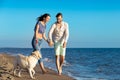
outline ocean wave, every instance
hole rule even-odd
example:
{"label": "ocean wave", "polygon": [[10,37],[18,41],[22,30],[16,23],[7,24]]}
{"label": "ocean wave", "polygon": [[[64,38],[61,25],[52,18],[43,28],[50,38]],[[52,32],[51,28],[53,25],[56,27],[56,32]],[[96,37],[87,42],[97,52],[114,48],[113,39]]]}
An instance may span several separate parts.
{"label": "ocean wave", "polygon": [[65,60],[64,61],[63,66],[70,66],[71,64]]}

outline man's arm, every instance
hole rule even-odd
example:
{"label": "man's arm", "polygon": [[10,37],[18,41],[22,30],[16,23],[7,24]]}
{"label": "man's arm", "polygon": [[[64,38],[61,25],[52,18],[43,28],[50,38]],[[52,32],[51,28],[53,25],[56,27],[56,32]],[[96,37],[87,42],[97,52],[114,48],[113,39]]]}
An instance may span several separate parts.
{"label": "man's arm", "polygon": [[69,36],[69,27],[67,23],[66,24],[66,28],[64,36],[64,40],[63,47],[65,48],[66,47]]}
{"label": "man's arm", "polygon": [[49,31],[49,35],[48,33],[49,37],[48,35],[49,39],[49,46],[52,46],[53,44],[53,42],[52,37],[55,26],[54,24],[53,24]]}

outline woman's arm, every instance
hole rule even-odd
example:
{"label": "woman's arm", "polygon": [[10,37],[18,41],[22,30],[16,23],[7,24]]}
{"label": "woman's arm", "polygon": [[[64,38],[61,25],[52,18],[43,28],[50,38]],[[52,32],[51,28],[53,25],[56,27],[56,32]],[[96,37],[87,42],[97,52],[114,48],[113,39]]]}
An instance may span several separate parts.
{"label": "woman's arm", "polygon": [[45,33],[43,33],[43,38],[47,43],[48,41],[48,40]]}
{"label": "woman's arm", "polygon": [[38,36],[37,38],[39,27],[38,23],[36,26],[35,35],[36,36],[34,36],[36,40],[36,45],[38,42],[38,38],[37,40]]}

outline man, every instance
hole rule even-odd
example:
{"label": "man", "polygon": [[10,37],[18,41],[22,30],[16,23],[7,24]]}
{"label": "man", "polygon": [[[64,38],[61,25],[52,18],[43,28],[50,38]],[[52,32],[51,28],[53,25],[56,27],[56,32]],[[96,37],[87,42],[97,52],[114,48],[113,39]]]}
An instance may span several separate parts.
{"label": "man", "polygon": [[50,39],[49,44],[51,47],[54,43],[54,47],[56,58],[56,65],[58,73],[58,75],[61,75],[62,71],[62,66],[65,59],[66,49],[66,47],[69,35],[69,31],[68,24],[66,22],[62,21],[63,15],[62,17],[62,13],[58,13],[56,16],[57,21],[53,24],[49,32],[49,41]]}

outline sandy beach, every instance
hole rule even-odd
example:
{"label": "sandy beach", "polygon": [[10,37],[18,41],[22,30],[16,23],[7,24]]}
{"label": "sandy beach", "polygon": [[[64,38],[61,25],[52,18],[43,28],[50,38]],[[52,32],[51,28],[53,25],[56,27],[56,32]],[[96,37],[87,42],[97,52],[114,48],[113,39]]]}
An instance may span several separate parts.
{"label": "sandy beach", "polygon": [[[0,80],[32,80],[29,75],[29,74],[26,70],[22,71],[21,75],[23,76],[19,78],[20,77],[13,76],[13,69],[14,65],[13,65],[15,58],[15,56],[9,55],[5,53],[0,53]],[[47,68],[48,72],[46,74],[42,74],[41,70],[38,64],[35,68],[35,72],[36,72],[35,76],[35,80],[75,80],[73,78],[69,77],[66,75],[64,75],[58,76],[56,72]]]}

